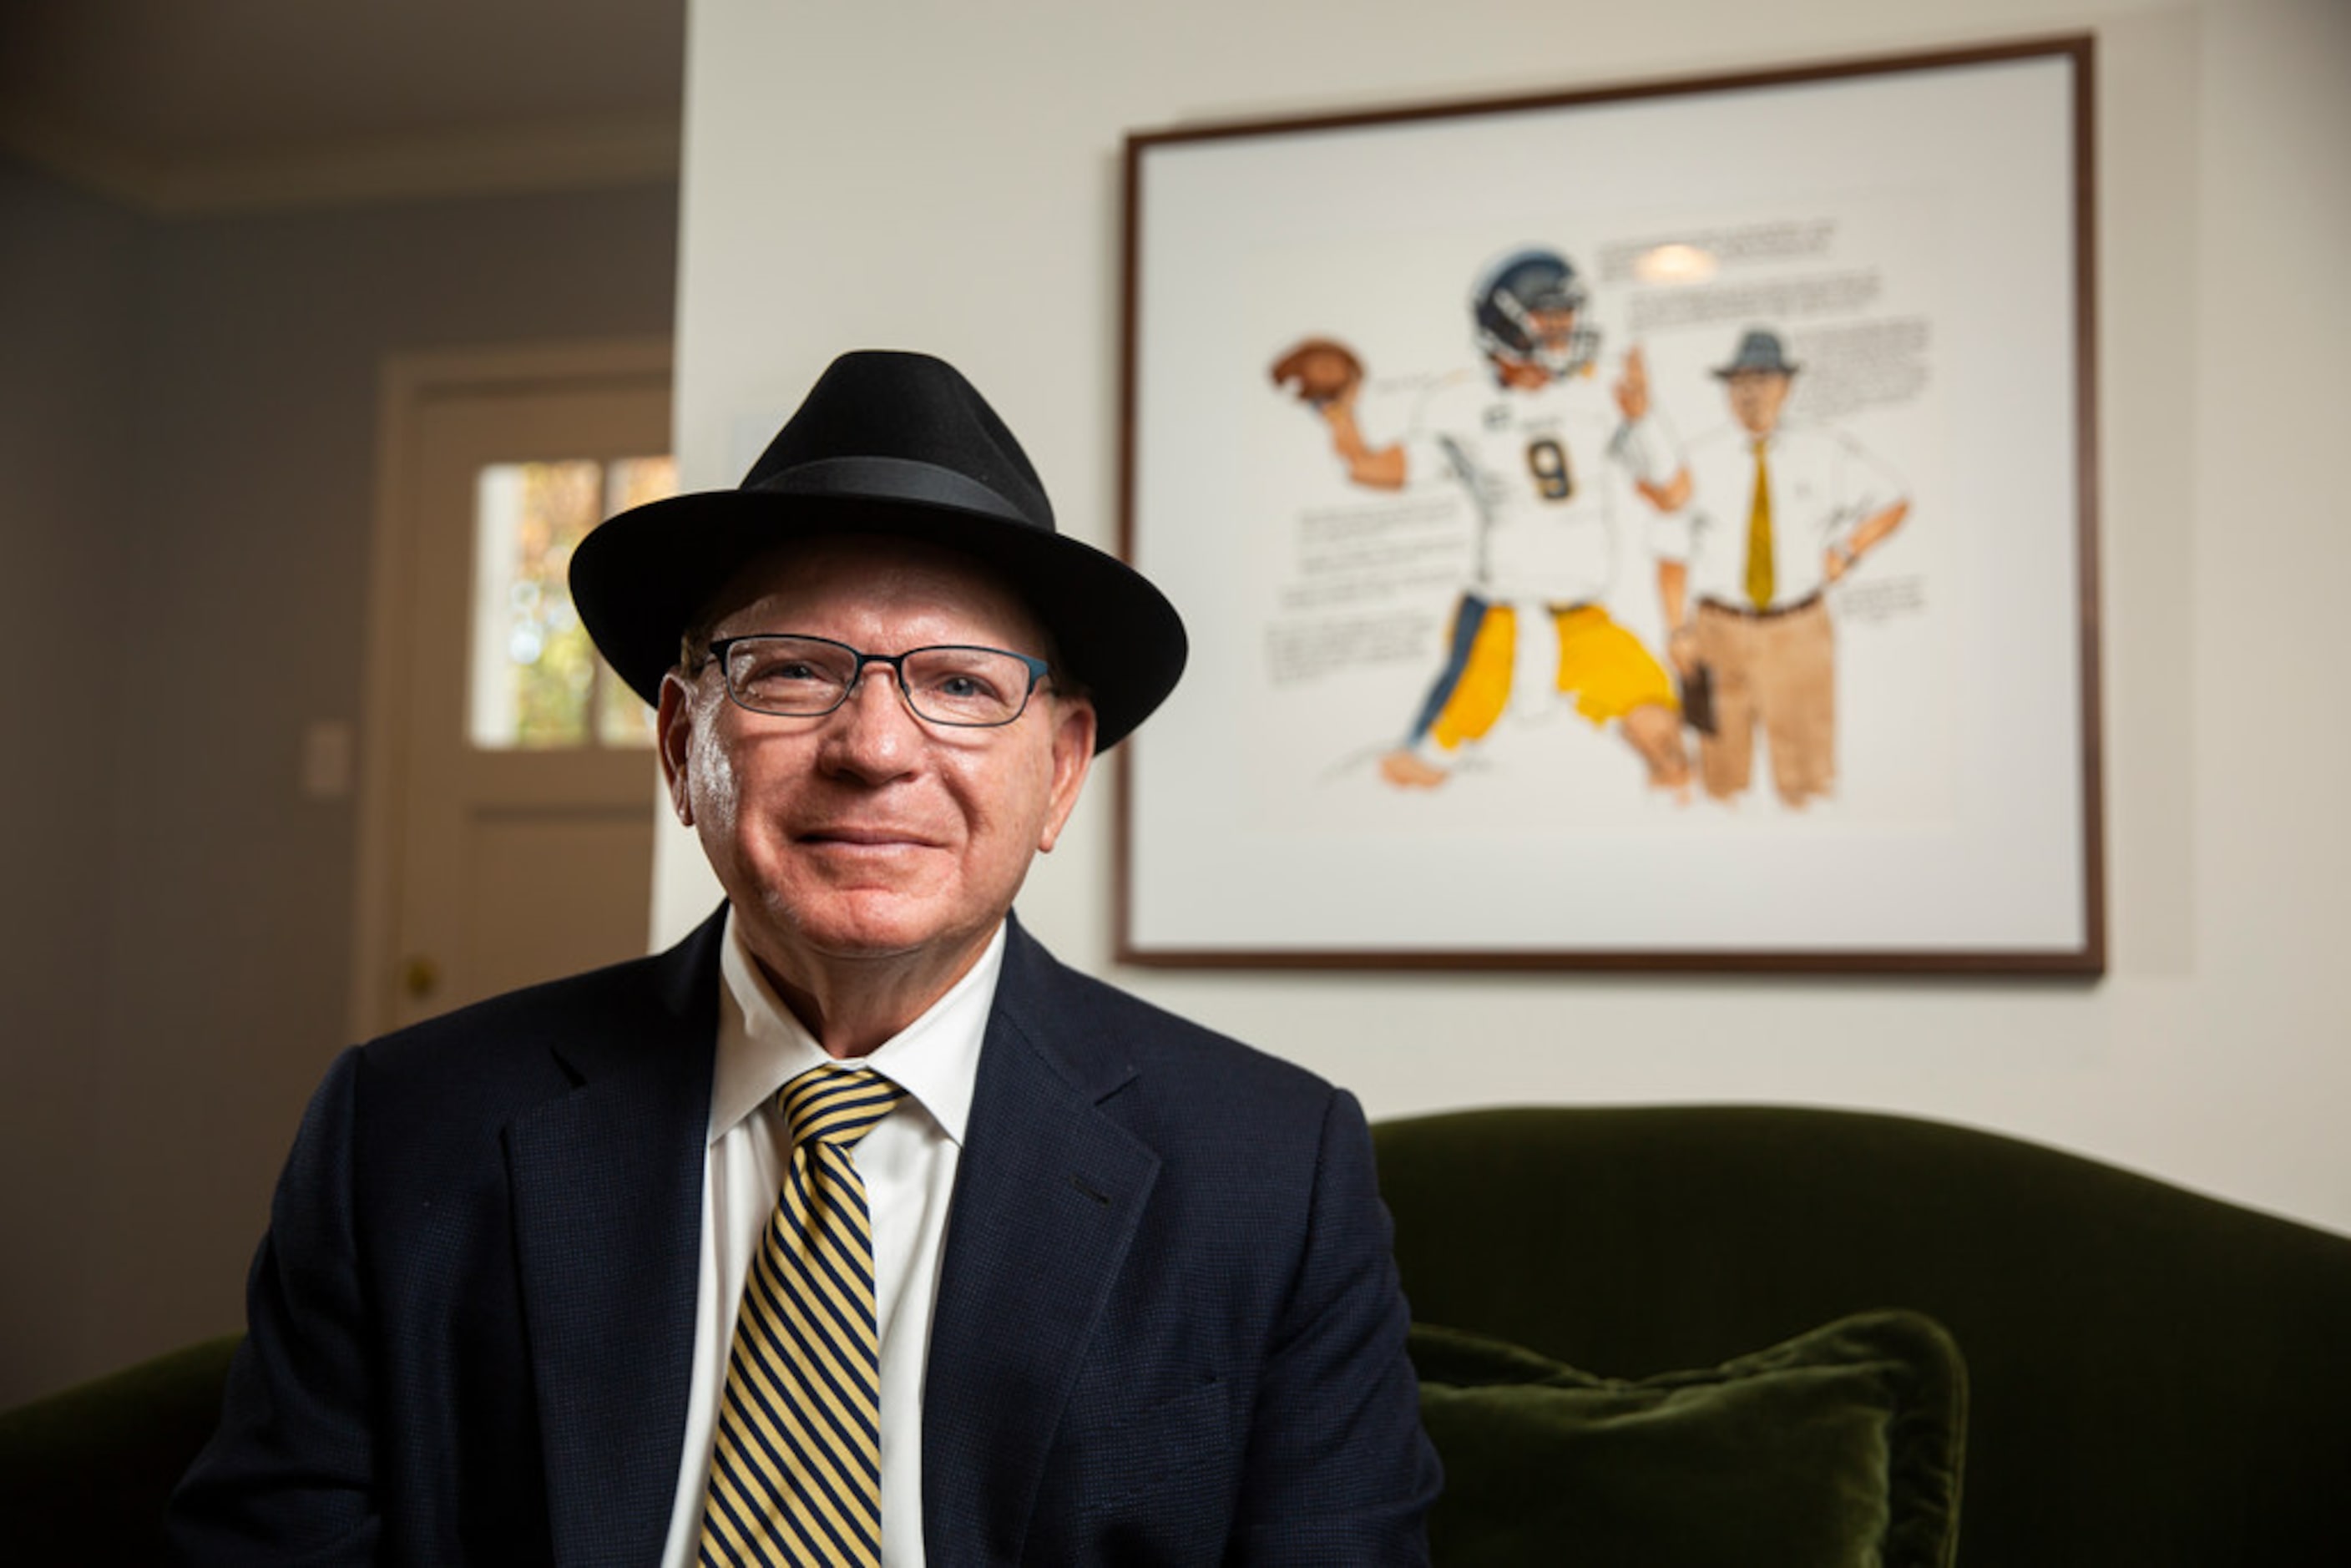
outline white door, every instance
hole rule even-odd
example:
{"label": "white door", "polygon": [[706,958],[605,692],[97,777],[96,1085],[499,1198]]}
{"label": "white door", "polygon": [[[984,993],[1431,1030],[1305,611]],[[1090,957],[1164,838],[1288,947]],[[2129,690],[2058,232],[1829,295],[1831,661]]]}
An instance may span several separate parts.
{"label": "white door", "polygon": [[570,606],[563,571],[578,538],[611,511],[674,490],[666,364],[629,371],[430,382],[412,388],[393,462],[406,470],[394,490],[405,504],[406,604],[378,605],[392,624],[376,650],[397,660],[399,722],[371,730],[397,749],[382,769],[387,917],[368,923],[382,935],[370,1029],[394,1027],[506,989],[643,953],[647,946],[656,776],[648,709],[596,657]]}

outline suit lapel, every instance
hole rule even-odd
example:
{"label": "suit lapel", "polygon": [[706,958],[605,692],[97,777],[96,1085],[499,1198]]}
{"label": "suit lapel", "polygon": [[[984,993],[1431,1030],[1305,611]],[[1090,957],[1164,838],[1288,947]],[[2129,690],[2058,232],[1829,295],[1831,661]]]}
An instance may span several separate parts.
{"label": "suit lapel", "polygon": [[1134,1072],[1114,1043],[1092,1038],[1057,1000],[1059,968],[1015,924],[987,1034],[958,1176],[927,1360],[923,1439],[925,1540],[934,1567],[1017,1560],[1061,1414],[1158,1172],[1158,1157],[1098,1109]]}
{"label": "suit lapel", "polygon": [[506,1132],[519,1271],[545,1458],[555,1556],[563,1564],[657,1561],[674,1502],[695,1345],[702,1192],[717,997],[717,919],[651,966],[654,983],[553,1046],[578,1087],[517,1118]]}

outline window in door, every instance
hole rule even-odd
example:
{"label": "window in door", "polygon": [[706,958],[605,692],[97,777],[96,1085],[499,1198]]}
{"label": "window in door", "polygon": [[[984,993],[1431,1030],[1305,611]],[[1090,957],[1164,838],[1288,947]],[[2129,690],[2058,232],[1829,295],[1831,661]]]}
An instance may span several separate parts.
{"label": "window in door", "polygon": [[569,595],[568,570],[571,553],[597,521],[628,507],[676,492],[675,461],[664,455],[622,458],[496,463],[480,468],[475,483],[474,597],[469,668],[469,735],[474,745],[486,749],[645,748],[653,740],[652,712],[598,655]]}

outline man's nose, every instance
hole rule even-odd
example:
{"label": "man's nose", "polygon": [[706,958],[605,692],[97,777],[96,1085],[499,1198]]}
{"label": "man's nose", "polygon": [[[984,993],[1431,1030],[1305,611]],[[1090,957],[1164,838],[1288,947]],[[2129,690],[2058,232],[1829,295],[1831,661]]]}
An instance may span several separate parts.
{"label": "man's nose", "polygon": [[842,702],[827,721],[825,756],[836,765],[866,776],[885,776],[904,769],[913,747],[920,741],[919,723],[905,704],[895,673],[888,664],[868,663],[857,672]]}

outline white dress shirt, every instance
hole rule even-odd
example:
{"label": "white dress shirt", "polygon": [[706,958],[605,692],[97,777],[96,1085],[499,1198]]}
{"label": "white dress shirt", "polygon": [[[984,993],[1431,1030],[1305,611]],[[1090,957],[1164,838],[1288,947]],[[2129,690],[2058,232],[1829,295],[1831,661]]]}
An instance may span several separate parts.
{"label": "white dress shirt", "polygon": [[[949,1209],[985,1031],[1002,962],[1006,936],[1001,925],[973,968],[920,1018],[862,1061],[906,1092],[906,1097],[856,1145],[853,1159],[866,1190],[873,1242],[879,1353],[883,1556],[887,1568],[919,1568],[923,1564],[921,1446],[925,1368]],[[742,946],[730,911],[721,957],[722,990],[705,1167],[695,1342],[689,1407],[664,1568],[689,1568],[696,1560],[709,1464],[743,1281],[776,1206],[792,1151],[775,1096],[789,1081],[831,1061],[774,992]]]}
{"label": "white dress shirt", "polygon": [[[1905,486],[1886,465],[1842,433],[1798,424],[1782,424],[1766,440],[1765,456],[1771,486],[1773,590],[1771,608],[1785,609],[1822,591],[1826,585],[1824,555],[1832,545],[1844,543],[1861,523],[1905,497]],[[1687,590],[1692,601],[1714,601],[1743,610],[1750,607],[1746,587],[1747,547],[1756,470],[1752,434],[1735,425],[1719,429],[1693,444],[1687,455],[1695,489],[1690,506],[1653,524],[1652,539],[1660,558],[1688,564]]]}

